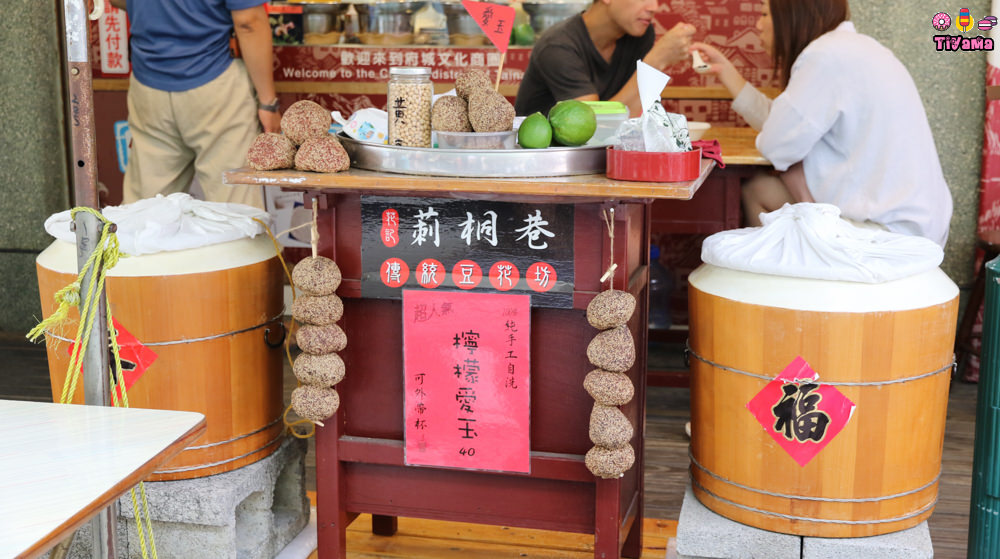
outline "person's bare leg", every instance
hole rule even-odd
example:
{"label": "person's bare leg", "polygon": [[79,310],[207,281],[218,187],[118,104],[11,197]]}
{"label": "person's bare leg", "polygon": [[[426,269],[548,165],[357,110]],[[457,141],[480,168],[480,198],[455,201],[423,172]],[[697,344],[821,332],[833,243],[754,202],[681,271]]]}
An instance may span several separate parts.
{"label": "person's bare leg", "polygon": [[796,202],[815,202],[806,182],[802,163],[801,162],[792,166],[785,172],[780,175],[781,180],[783,181],[787,189]]}
{"label": "person's bare leg", "polygon": [[765,213],[779,209],[786,203],[815,202],[807,185],[802,164],[798,163],[779,175],[759,174],[745,183],[742,190],[742,199],[746,222],[747,226],[761,226],[759,215]]}
{"label": "person's bare leg", "polygon": [[786,203],[796,203],[782,179],[772,175],[761,174],[752,178],[743,185],[742,192],[742,200],[746,226],[756,227],[761,225],[759,214],[765,213],[779,209]]}

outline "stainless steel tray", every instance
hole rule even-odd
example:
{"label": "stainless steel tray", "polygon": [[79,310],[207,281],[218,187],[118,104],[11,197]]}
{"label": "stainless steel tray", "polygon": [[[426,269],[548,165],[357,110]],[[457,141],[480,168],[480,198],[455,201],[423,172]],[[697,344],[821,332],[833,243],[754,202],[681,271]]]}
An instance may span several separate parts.
{"label": "stainless steel tray", "polygon": [[606,169],[606,146],[557,147],[542,149],[453,149],[401,147],[358,141],[341,133],[338,137],[350,157],[352,167],[374,171],[418,175],[488,178],[549,177],[604,173]]}

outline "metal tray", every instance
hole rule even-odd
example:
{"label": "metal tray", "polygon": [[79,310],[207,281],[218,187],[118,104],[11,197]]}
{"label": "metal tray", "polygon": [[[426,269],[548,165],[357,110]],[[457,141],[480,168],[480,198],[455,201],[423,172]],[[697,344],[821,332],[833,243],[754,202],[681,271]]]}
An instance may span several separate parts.
{"label": "metal tray", "polygon": [[374,171],[418,175],[488,178],[493,177],[509,178],[566,176],[604,173],[606,169],[606,146],[557,147],[542,149],[453,149],[401,147],[358,141],[340,133],[338,137],[350,157],[352,167]]}

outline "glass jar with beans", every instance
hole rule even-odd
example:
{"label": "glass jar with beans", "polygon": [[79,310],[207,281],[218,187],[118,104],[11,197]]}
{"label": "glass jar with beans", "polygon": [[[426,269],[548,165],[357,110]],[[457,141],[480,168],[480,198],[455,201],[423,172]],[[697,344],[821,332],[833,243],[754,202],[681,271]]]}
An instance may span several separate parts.
{"label": "glass jar with beans", "polygon": [[387,97],[388,123],[388,139],[390,145],[413,147],[431,147],[431,109],[433,85],[430,79],[430,68],[424,67],[390,67]]}

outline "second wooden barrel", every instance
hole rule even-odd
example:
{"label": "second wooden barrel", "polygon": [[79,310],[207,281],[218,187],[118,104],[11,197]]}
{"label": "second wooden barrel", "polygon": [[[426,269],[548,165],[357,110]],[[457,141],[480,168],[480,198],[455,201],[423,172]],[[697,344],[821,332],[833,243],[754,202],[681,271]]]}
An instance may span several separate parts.
{"label": "second wooden barrel", "polygon": [[[282,349],[264,341],[268,335],[273,343],[281,340],[282,294],[282,272],[272,242],[263,234],[254,239],[242,239],[194,249],[123,258],[108,273],[106,285],[113,316],[122,327],[157,356],[128,391],[129,407],[194,411],[206,414],[207,433],[149,478],[154,481],[185,479],[229,471],[263,458],[276,450],[283,434]],[[48,316],[56,309],[53,294],[77,278],[76,247],[58,239],[38,256],[36,263],[43,315]],[[76,335],[78,313],[73,309],[70,323],[46,336],[53,401],[59,401],[70,358],[68,340]],[[81,378],[72,402],[83,403],[83,384]]]}
{"label": "second wooden barrel", "polygon": [[[788,278],[725,269],[705,264],[689,277],[692,438],[691,443],[691,472],[693,492],[705,506],[729,519],[768,530],[805,536],[858,537],[882,534],[915,526],[930,516],[937,499],[958,304],[958,288],[939,268],[882,285]],[[833,389],[855,405],[839,433],[832,427],[833,413],[820,430],[800,412],[816,411],[821,398],[839,399]],[[786,368],[799,357],[819,375],[815,383],[780,383],[757,397]],[[800,440],[794,441],[790,427],[806,427]],[[793,447],[808,454],[797,459],[786,449]],[[824,385],[825,395],[816,399],[818,387]],[[778,440],[787,434],[790,444]],[[781,396],[798,395],[785,402]]]}

